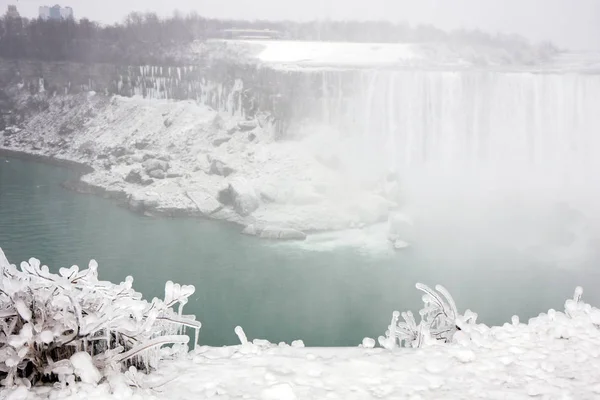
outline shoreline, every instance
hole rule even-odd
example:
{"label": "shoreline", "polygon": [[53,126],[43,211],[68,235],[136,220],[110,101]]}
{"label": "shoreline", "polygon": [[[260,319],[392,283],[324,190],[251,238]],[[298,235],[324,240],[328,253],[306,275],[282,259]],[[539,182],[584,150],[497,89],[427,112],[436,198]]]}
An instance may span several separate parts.
{"label": "shoreline", "polygon": [[346,173],[358,167],[352,157],[344,158],[339,154],[344,147],[344,142],[332,147],[338,139],[325,139],[315,135],[293,142],[277,141],[271,129],[262,127],[259,119],[247,121],[238,116],[223,116],[211,109],[194,103],[88,94],[51,98],[48,109],[31,115],[17,131],[6,135],[0,149],[0,155],[70,168],[79,174],[61,185],[65,188],[83,194],[91,194],[113,200],[118,205],[136,213],[152,217],[199,218],[223,221],[236,225],[242,233],[268,240],[305,240],[307,235],[352,231],[387,222],[399,212],[399,187],[372,175],[364,180],[352,179]]}
{"label": "shoreline", "polygon": [[30,153],[23,150],[16,150],[10,149],[0,146],[0,157],[10,158],[28,161],[32,161],[49,165],[68,168],[78,173],[80,177],[95,171],[93,167],[84,163],[41,154]]}
{"label": "shoreline", "polygon": [[208,218],[202,215],[179,209],[168,212],[156,210],[149,211],[137,209],[129,205],[127,192],[111,191],[103,187],[94,185],[84,181],[80,178],[95,171],[93,167],[81,162],[59,158],[47,155],[31,153],[21,150],[8,149],[4,147],[0,147],[0,157],[9,158],[66,168],[78,174],[77,178],[73,179],[68,179],[60,184],[61,187],[72,192],[84,195],[90,195],[100,197],[114,202],[117,206],[122,207],[136,214],[151,218],[189,218],[211,220],[223,222],[240,227],[244,226],[234,222]]}
{"label": "shoreline", "polygon": [[[186,219],[186,218],[219,222],[239,229],[239,233],[249,237],[254,237],[257,239],[275,242],[288,241],[283,239],[265,238],[255,235],[244,234],[245,224],[224,219],[207,217],[198,210],[194,212],[182,209],[168,209],[164,211],[157,208],[149,210],[132,207],[129,199],[129,195],[124,191],[112,191],[104,187],[91,184],[81,179],[85,175],[95,172],[95,169],[91,166],[82,162],[70,160],[48,155],[32,153],[22,150],[10,149],[0,146],[0,157],[15,159],[66,168],[77,173],[77,177],[73,179],[69,179],[59,184],[62,188],[78,194],[96,196],[113,202],[116,206],[124,208],[133,213],[144,217],[160,219],[164,218],[177,219]],[[307,230],[303,232],[307,235],[344,233],[347,230]]]}

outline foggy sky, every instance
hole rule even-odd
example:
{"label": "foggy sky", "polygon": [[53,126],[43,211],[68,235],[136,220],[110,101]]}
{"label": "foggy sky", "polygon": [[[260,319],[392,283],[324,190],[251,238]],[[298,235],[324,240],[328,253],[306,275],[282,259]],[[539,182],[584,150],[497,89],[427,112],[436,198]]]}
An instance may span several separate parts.
{"label": "foggy sky", "polygon": [[154,11],[162,15],[171,15],[175,9],[185,12],[193,10],[204,16],[242,19],[307,20],[320,18],[341,19],[366,19],[404,21],[412,24],[429,23],[442,29],[478,28],[490,33],[501,32],[520,34],[533,41],[549,40],[560,46],[578,50],[583,49],[600,50],[600,0],[50,0],[0,0],[0,5],[4,11],[7,4],[16,3],[23,15],[29,17],[36,16],[39,5],[52,5],[59,1],[60,5],[73,7],[76,18],[86,17],[106,23],[120,21],[131,11]]}

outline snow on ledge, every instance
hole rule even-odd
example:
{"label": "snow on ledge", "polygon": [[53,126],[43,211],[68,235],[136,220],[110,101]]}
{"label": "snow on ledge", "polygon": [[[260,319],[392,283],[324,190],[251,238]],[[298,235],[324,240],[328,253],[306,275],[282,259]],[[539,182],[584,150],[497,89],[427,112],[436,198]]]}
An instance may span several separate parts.
{"label": "snow on ledge", "polygon": [[577,53],[564,52],[550,55],[541,54],[533,48],[528,51],[514,51],[500,47],[454,43],[423,42],[415,43],[372,43],[272,40],[232,39],[210,39],[208,48],[204,42],[200,47],[217,53],[226,48],[242,60],[258,62],[275,69],[289,71],[323,70],[374,69],[428,69],[439,70],[490,69],[505,72],[568,73],[600,73],[600,53],[581,52]]}
{"label": "snow on ledge", "polygon": [[[271,64],[292,65],[307,67],[333,66],[344,67],[364,67],[376,65],[383,66],[388,65],[411,64],[415,61],[423,59],[412,44],[384,43],[313,42],[304,41],[265,41],[260,43],[265,47],[257,56],[260,61]],[[255,43],[257,42],[245,41],[245,43]]]}

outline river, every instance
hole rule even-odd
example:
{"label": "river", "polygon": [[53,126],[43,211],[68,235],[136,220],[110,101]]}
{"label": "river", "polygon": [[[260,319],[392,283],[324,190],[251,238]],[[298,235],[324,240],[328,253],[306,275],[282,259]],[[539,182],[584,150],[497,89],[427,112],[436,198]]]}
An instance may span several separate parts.
{"label": "river", "polygon": [[119,282],[129,275],[134,276],[134,287],[147,298],[162,297],[166,280],[195,285],[196,291],[183,312],[196,315],[203,324],[200,335],[201,344],[217,346],[238,343],[233,329],[240,324],[250,339],[258,338],[276,342],[302,339],[308,346],[357,346],[365,336],[376,337],[384,333],[394,310],[417,312],[421,307],[420,295],[414,287],[415,283],[442,284],[452,293],[461,312],[468,308],[480,314],[479,321],[489,324],[502,324],[515,314],[523,321],[551,308],[562,310],[565,299],[571,296],[576,285],[584,285],[584,300],[598,305],[600,293],[594,291],[600,282],[600,271],[584,263],[579,267],[559,268],[534,260],[518,251],[492,246],[471,251],[440,252],[426,246],[416,246],[403,252],[369,251],[353,246],[311,246],[311,242],[299,244],[269,242],[241,235],[238,227],[210,220],[151,218],[133,213],[101,198],[79,194],[63,189],[59,184],[77,175],[67,168],[13,158],[0,158],[0,244],[10,261],[17,264],[31,257],[37,257],[53,271],[76,264],[85,267],[90,258],[98,260],[100,279]]}

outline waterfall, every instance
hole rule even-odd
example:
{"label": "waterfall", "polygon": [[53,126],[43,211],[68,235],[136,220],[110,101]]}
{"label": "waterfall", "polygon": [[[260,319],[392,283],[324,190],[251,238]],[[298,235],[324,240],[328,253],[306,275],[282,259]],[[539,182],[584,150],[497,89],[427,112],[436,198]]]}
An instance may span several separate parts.
{"label": "waterfall", "polygon": [[348,156],[349,176],[367,170],[383,176],[388,171],[396,171],[407,198],[407,207],[424,218],[423,226],[429,222],[429,236],[443,228],[447,229],[444,241],[457,234],[457,229],[467,230],[472,237],[481,236],[482,232],[496,230],[493,242],[510,236],[517,240],[515,235],[529,229],[530,238],[540,236],[544,221],[551,219],[557,204],[567,204],[593,219],[600,236],[600,180],[597,175],[600,170],[600,75],[568,73],[559,74],[526,72],[381,70],[377,71],[327,71],[319,73],[323,89],[319,91],[325,97],[306,115],[297,116],[326,128],[318,132],[334,132],[339,141],[352,142],[340,152]]}
{"label": "waterfall", "polygon": [[[403,71],[371,71],[360,73],[360,77],[354,80],[351,92],[335,73],[323,73],[323,98],[321,102],[323,122],[348,134],[361,135],[369,145],[379,145],[383,155],[387,154],[387,163],[398,169],[421,168],[433,165],[452,167],[459,165],[472,167],[497,163],[524,165],[553,165],[591,161],[600,144],[597,133],[600,125],[600,75],[479,72]],[[340,107],[340,99],[345,103]]]}

